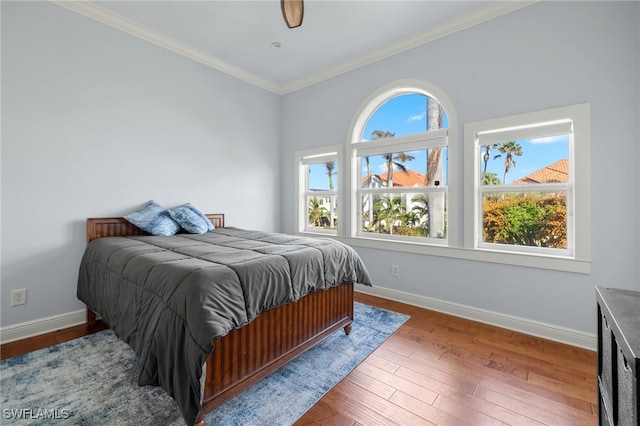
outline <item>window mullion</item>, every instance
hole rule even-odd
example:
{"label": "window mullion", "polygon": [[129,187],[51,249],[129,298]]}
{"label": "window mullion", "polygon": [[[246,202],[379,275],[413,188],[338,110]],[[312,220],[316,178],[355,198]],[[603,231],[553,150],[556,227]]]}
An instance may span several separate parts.
{"label": "window mullion", "polygon": [[429,193],[446,192],[448,186],[444,185],[441,185],[437,187],[415,186],[407,187],[391,187],[369,188],[359,188],[358,191],[361,194],[396,194],[417,193],[415,194],[424,193]]}
{"label": "window mullion", "polygon": [[446,136],[433,139],[424,139],[401,142],[394,140],[396,138],[390,138],[373,141],[354,144],[355,154],[358,157],[362,157],[387,154],[393,152],[405,152],[445,147],[449,144]]}

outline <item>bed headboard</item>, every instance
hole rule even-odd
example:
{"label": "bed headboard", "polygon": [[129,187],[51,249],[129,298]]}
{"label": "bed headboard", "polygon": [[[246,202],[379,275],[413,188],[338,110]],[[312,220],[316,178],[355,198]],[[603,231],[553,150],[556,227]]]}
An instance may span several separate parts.
{"label": "bed headboard", "polygon": [[[129,222],[125,219],[121,217],[113,217],[109,218],[87,218],[87,243],[88,243],[95,239],[105,237],[132,235],[148,235],[147,233]],[[224,214],[206,214],[216,228],[220,228],[224,227]]]}

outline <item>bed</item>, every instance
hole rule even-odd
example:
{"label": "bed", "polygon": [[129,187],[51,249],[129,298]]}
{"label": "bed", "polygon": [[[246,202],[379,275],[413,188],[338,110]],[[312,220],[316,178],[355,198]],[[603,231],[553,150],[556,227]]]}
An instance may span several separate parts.
{"label": "bed", "polygon": [[[208,214],[216,229],[203,235],[179,234],[174,237],[150,236],[123,218],[87,218],[87,247],[81,263],[78,281],[78,298],[87,305],[87,321],[92,324],[99,314],[113,329],[116,334],[136,351],[140,362],[139,385],[160,385],[176,400],[187,423],[203,425],[206,415],[340,328],[349,334],[353,317],[353,282],[371,284],[368,272],[355,252],[347,246],[328,239],[308,238],[225,227],[224,214]],[[288,265],[288,272],[273,265]],[[211,285],[202,285],[203,280],[213,280]],[[203,287],[202,295],[191,291]],[[179,285],[169,281],[174,274]],[[254,293],[259,295],[257,301],[250,301]],[[234,276],[242,281],[238,288]],[[256,272],[258,276],[243,281]],[[268,259],[268,267],[261,264]],[[239,293],[246,298],[242,303]]]}

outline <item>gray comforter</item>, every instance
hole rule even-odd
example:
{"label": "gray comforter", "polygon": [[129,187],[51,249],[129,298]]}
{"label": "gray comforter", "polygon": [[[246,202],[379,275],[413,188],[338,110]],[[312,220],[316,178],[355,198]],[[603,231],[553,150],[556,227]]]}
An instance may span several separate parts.
{"label": "gray comforter", "polygon": [[229,228],[221,228],[202,235],[182,234],[171,237],[138,236],[102,238],[92,241],[87,247],[80,266],[77,295],[89,308],[99,313],[111,326],[116,334],[134,349],[140,362],[139,385],[160,385],[176,400],[188,424],[193,424],[200,408],[200,380],[204,362],[213,349],[215,339],[252,321],[260,312],[296,300],[310,292],[349,282],[371,284],[368,272],[357,254],[348,246],[328,239],[306,238],[288,235]]}

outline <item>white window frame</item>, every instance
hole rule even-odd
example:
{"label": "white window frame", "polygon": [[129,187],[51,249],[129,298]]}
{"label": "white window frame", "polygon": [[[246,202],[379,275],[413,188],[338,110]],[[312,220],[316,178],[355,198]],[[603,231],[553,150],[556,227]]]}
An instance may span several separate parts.
{"label": "white window frame", "polygon": [[363,177],[360,166],[362,157],[369,156],[383,155],[390,152],[403,152],[425,150],[444,147],[448,148],[448,129],[433,130],[405,136],[382,139],[378,141],[351,143],[354,165],[354,174],[357,174],[355,189],[356,202],[354,206],[356,213],[353,217],[356,222],[354,229],[356,237],[379,238],[385,240],[393,240],[443,245],[447,244],[447,238],[413,237],[401,236],[379,233],[362,232],[359,219],[363,215],[361,197],[367,194],[392,196],[404,194],[418,195],[439,192],[445,194],[445,199],[448,195],[447,185],[442,184],[437,187],[418,186],[406,187],[400,187],[362,188],[360,183]]}
{"label": "white window frame", "polygon": [[[457,150],[450,144],[452,132],[455,137],[455,130],[450,129],[457,123],[451,102],[446,95],[436,87],[426,82],[418,80],[402,80],[384,86],[366,100],[359,109],[351,126],[348,149],[350,153],[350,166],[346,170],[351,196],[348,204],[350,221],[346,234],[368,246],[397,250],[403,246],[416,245],[446,246],[450,238],[456,238],[456,230],[448,226],[456,217],[456,213],[447,208],[446,224],[447,228],[447,238],[406,237],[386,234],[361,232],[360,228],[361,208],[361,196],[368,193],[387,194],[442,192],[444,188],[447,204],[455,192],[455,185],[451,186],[452,162],[446,159],[448,172],[447,185],[442,185],[437,188],[424,187],[361,189],[360,157],[371,155],[380,155],[392,152],[424,150],[436,147],[447,147],[449,159]],[[421,94],[436,99],[446,112],[449,122],[449,128],[408,135],[363,142],[363,132],[370,118],[381,105],[391,99],[406,94]],[[453,171],[457,170],[453,165]]]}
{"label": "white window frame", "polygon": [[[330,153],[335,153],[339,169],[338,190],[338,229],[336,234],[328,236],[351,246],[425,255],[579,273],[591,273],[591,248],[590,115],[590,104],[582,104],[466,124],[464,128],[464,140],[458,140],[458,121],[455,109],[447,95],[434,85],[420,80],[402,80],[387,84],[366,99],[354,115],[345,144],[296,152],[296,229],[300,234],[319,235],[317,229],[313,233],[305,231],[307,209],[300,191],[305,188],[300,171],[301,158]],[[571,119],[574,139],[571,168],[573,172],[573,252],[571,256],[494,250],[475,246],[475,234],[476,212],[474,208],[476,195],[475,180],[478,173],[473,172],[480,163],[475,145],[475,133],[485,131],[564,119]],[[411,241],[393,240],[367,235],[358,235],[359,226],[358,205],[359,167],[351,144],[360,142],[362,133],[372,113],[387,100],[404,93],[421,93],[421,89],[426,95],[437,99],[448,115],[448,146],[447,245],[427,244],[414,237]],[[342,158],[349,158],[349,163],[342,162]]]}
{"label": "white window frame", "polygon": [[[542,258],[574,260],[586,263],[590,262],[590,236],[591,232],[590,203],[590,107],[587,103],[465,124],[465,170],[469,171],[465,179],[465,223],[465,247],[493,253],[494,258],[510,263],[508,254],[535,256]],[[482,242],[482,192],[491,192],[503,190],[509,192],[524,192],[537,189],[567,191],[567,246],[566,250],[494,244]],[[480,181],[480,146],[507,140],[527,139],[560,134],[570,134],[569,161],[570,176],[567,184],[481,186]],[[577,272],[586,272],[585,268],[579,267]],[[573,271],[574,266],[568,268]]]}
{"label": "white window frame", "polygon": [[[342,154],[344,149],[343,145],[333,145],[320,148],[298,151],[295,154],[295,161],[297,177],[295,187],[296,206],[295,217],[296,221],[295,228],[298,233],[307,233],[324,235],[329,236],[336,236],[341,223],[340,218],[343,218],[341,194],[343,167]],[[312,228],[308,227],[308,208],[307,199],[312,196],[315,197],[327,197],[337,199],[336,217],[338,217],[338,225],[336,230]],[[334,161],[338,172],[335,189],[332,191],[308,191],[308,165],[318,163],[327,162]]]}

